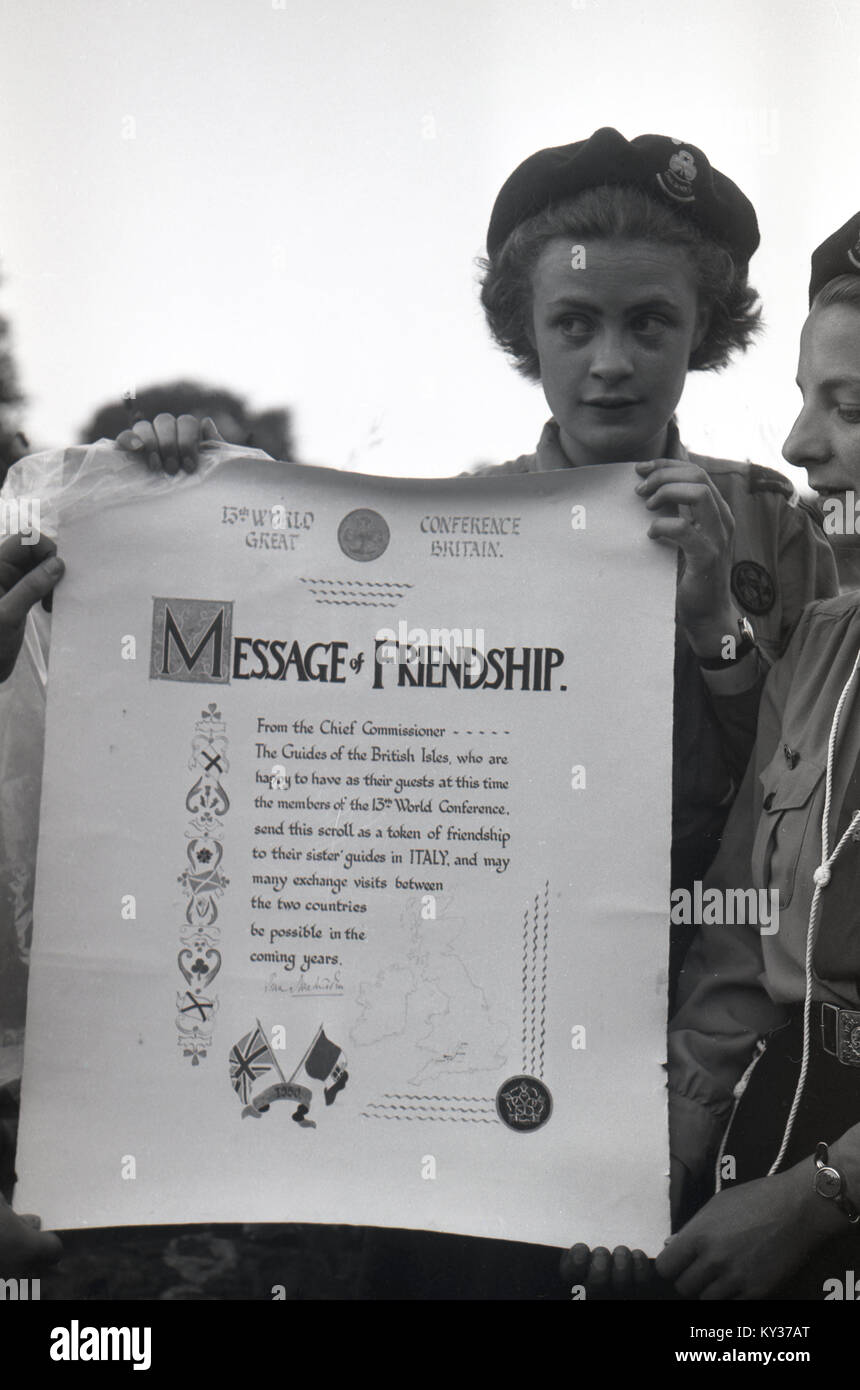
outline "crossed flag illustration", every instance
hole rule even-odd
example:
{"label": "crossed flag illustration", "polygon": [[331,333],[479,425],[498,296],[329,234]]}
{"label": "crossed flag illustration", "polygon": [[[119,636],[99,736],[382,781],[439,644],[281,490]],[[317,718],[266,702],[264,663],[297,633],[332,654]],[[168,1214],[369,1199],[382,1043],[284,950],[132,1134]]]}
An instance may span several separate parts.
{"label": "crossed flag illustration", "polygon": [[[347,1084],[348,1078],[346,1055],[338,1044],[328,1039],[321,1024],[305,1053],[289,1079],[285,1078],[262,1026],[256,1019],[256,1027],[231,1047],[229,1063],[231,1082],[237,1095],[243,1103],[242,1116],[258,1118],[268,1111],[272,1102],[279,1099],[289,1099],[297,1102],[297,1108],[292,1117],[302,1128],[316,1128],[315,1121],[307,1119],[315,1090],[308,1082],[322,1083],[325,1103],[329,1107]],[[280,1079],[255,1092],[258,1082],[273,1071]]]}

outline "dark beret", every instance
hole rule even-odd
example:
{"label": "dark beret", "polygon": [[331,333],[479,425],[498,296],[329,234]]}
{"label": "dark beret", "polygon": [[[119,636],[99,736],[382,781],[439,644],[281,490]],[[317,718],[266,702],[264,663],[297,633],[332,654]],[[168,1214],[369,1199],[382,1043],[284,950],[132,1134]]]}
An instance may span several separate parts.
{"label": "dark beret", "polygon": [[845,274],[860,275],[860,213],[857,213],[820,245],[813,253],[811,259],[811,275],[809,287],[809,299],[810,307],[818,292],[831,280]]}
{"label": "dark beret", "polygon": [[628,141],[614,128],[601,128],[588,139],[563,146],[544,149],[530,156],[510,175],[497,196],[487,234],[488,253],[493,257],[516,227],[538,213],[585,190],[602,185],[629,185],[638,187],[668,205],[697,225],[705,235],[727,247],[737,262],[746,265],[760,242],[756,213],[751,203],[732,181],[711,166],[705,155],[695,146],[665,136],[648,134]]}

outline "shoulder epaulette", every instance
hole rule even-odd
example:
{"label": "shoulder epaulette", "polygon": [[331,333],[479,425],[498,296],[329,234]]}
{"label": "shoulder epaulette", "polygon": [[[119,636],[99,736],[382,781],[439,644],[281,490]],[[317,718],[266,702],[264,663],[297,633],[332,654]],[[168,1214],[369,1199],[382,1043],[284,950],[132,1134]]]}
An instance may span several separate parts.
{"label": "shoulder epaulette", "polygon": [[796,494],[793,484],[785,475],[762,465],[750,464],[748,470],[748,490],[751,495],[768,492],[774,492],[782,494],[787,500],[793,500]]}

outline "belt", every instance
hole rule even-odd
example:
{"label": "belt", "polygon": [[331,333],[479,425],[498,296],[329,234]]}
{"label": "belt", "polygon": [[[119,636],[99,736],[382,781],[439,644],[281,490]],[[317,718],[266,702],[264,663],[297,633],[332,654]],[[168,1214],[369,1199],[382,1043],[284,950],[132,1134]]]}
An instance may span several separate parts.
{"label": "belt", "polygon": [[813,1021],[817,1011],[819,1015],[821,1043],[824,1052],[835,1057],[843,1065],[860,1068],[860,1010],[841,1008],[831,1003],[813,1001]]}

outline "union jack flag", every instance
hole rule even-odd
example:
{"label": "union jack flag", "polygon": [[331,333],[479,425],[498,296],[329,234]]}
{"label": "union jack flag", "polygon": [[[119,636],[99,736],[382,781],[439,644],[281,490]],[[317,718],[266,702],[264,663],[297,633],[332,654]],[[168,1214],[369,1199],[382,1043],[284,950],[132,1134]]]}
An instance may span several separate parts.
{"label": "union jack flag", "polygon": [[253,1086],[258,1079],[274,1067],[274,1058],[259,1024],[252,1032],[246,1035],[232,1047],[230,1054],[230,1074],[233,1087],[244,1104],[248,1103]]}

